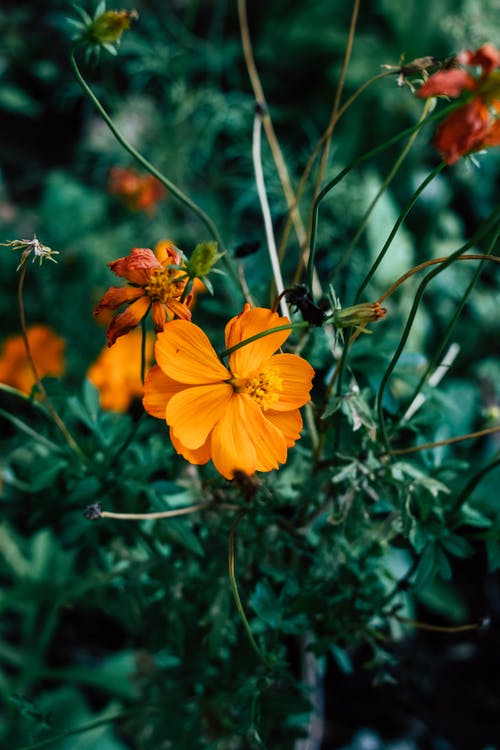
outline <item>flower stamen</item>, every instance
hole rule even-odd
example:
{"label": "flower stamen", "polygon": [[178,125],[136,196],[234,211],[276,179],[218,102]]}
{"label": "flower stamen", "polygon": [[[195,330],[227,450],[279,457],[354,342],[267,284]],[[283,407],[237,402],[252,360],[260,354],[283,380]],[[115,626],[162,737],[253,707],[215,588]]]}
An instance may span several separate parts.
{"label": "flower stamen", "polygon": [[267,368],[265,371],[257,373],[251,377],[242,379],[234,378],[230,381],[236,391],[240,393],[245,393],[251,397],[264,411],[270,408],[279,399],[279,395],[283,390],[283,381],[279,374],[277,368]]}

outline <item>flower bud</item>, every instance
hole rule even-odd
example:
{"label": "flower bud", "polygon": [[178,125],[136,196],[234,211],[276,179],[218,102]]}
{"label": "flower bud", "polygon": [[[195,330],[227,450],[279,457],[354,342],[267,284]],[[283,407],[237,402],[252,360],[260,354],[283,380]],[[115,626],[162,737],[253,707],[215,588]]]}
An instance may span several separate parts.
{"label": "flower bud", "polygon": [[378,301],[374,303],[363,303],[341,309],[335,310],[333,316],[333,323],[339,328],[344,328],[353,327],[359,329],[364,333],[372,333],[365,328],[367,324],[378,320],[386,316],[386,309],[382,307]]}

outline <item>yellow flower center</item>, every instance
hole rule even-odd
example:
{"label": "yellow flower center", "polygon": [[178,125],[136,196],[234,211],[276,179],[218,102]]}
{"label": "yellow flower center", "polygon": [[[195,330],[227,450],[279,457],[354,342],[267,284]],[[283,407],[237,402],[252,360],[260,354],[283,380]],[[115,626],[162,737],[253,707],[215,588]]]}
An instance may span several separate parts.
{"label": "yellow flower center", "polygon": [[230,381],[236,391],[242,393],[247,393],[264,411],[272,407],[273,403],[279,399],[279,395],[283,390],[283,382],[278,369],[270,367],[264,371],[247,378],[241,378],[235,377]]}
{"label": "yellow flower center", "polygon": [[153,271],[150,278],[149,284],[144,287],[146,294],[154,301],[159,301],[166,304],[170,300],[180,298],[184,290],[186,283],[183,272],[172,268],[167,268],[163,269],[158,269]]}

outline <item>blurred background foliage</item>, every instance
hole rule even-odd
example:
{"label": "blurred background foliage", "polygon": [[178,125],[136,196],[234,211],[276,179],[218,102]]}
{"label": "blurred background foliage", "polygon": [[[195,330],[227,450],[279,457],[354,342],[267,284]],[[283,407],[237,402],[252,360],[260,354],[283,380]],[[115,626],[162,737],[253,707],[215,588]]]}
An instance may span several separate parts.
{"label": "blurred background foliage", "polygon": [[[399,339],[418,281],[413,279],[388,303],[388,316],[375,334],[357,342],[350,363],[361,389],[356,405],[344,398],[337,419],[352,425],[353,412],[366,414],[364,437],[343,436],[341,467],[307,478],[308,446],[299,444],[278,476],[255,490],[222,481],[208,471],[201,480],[169,448],[163,424],[141,419],[134,442],[122,444],[142,413],[138,402],[125,414],[101,411],[97,393],[84,377],[105,343],[104,330],[93,319],[92,310],[112,281],[107,262],[169,237],[188,254],[198,242],[210,239],[198,219],[167,194],[152,213],[131,210],[108,190],[110,168],[135,166],[83,95],[68,62],[72,5],[64,0],[3,2],[0,11],[0,217],[2,241],[35,235],[60,253],[57,265],[29,266],[25,295],[27,322],[47,324],[66,341],[64,379],[46,381],[51,396],[93,462],[92,472],[49,444],[35,442],[4,420],[2,518],[0,529],[0,646],[1,744],[8,748],[37,747],[50,738],[56,750],[137,748],[300,749],[318,689],[324,704],[324,749],[495,750],[499,734],[500,515],[498,509],[498,470],[485,477],[459,513],[452,502],[471,476],[499,452],[498,437],[424,453],[386,465],[376,458],[368,435],[375,391]],[[261,243],[256,253],[240,261],[257,304],[270,304],[269,278],[260,208],[253,179],[251,141],[254,101],[242,57],[235,3],[224,0],[140,0],[119,6],[138,9],[140,19],[124,37],[117,58],[104,54],[96,67],[81,64],[96,93],[131,142],[214,219],[231,255],[244,243]],[[278,0],[249,4],[250,31],[267,101],[295,186],[329,119],[345,48],[352,7],[350,2]],[[332,280],[343,305],[349,305],[403,207],[439,158],[429,144],[433,126],[422,129],[400,171],[380,200],[344,269],[335,272],[367,209],[403,147],[400,142],[348,175],[321,206],[317,267],[322,278]],[[430,54],[440,58],[489,41],[498,45],[499,0],[363,1],[343,100],[385,65]],[[427,442],[462,434],[492,423],[499,408],[498,279],[490,263],[467,301],[454,334],[461,354],[439,390],[426,389],[427,402],[401,440]],[[413,264],[454,252],[476,231],[498,202],[499,154],[496,150],[442,171],[420,198],[365,293],[373,300]],[[355,158],[417,121],[423,105],[392,77],[375,82],[348,111],[335,131],[325,183]],[[455,263],[431,284],[383,403],[390,415],[407,402],[473,274],[469,263]],[[234,517],[216,504],[245,504],[252,500],[254,511],[238,528],[237,572],[253,631],[279,665],[272,673],[260,665],[245,636],[235,609],[227,575],[228,534]],[[403,613],[447,625],[475,622],[487,615],[495,625],[485,634],[420,634],[388,616],[389,604],[403,599],[395,583],[415,572],[418,563],[416,592],[404,597]],[[203,500],[209,504],[203,513],[162,522],[122,523],[108,519],[91,525],[81,514],[90,502],[123,512],[159,510]],[[216,293],[199,300],[193,319],[217,337],[228,317],[239,310],[241,294],[228,279],[214,281]],[[0,258],[2,338],[20,332],[15,254],[3,248]],[[13,412],[52,442],[55,434],[37,406],[2,392],[2,411]],[[264,171],[277,235],[286,220],[286,206],[269,150],[264,146]],[[326,343],[315,332],[305,352],[321,375],[332,365]],[[285,283],[290,282],[300,254],[292,231],[284,264]],[[306,498],[326,496],[304,527]],[[64,732],[93,724],[92,731],[66,736]],[[301,204],[305,217],[312,193],[309,185]]]}

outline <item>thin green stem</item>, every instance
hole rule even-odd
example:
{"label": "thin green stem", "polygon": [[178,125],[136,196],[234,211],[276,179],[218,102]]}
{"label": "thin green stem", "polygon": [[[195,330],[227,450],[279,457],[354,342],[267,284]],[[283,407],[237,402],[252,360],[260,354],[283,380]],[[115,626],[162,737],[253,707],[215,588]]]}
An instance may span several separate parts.
{"label": "thin green stem", "polygon": [[324,187],[315,200],[313,205],[310,244],[310,251],[307,269],[307,283],[310,289],[312,289],[312,279],[314,271],[315,252],[319,207],[322,201],[337,184],[354,168],[387,149],[407,136],[411,135],[416,131],[432,122],[441,119],[461,105],[459,102],[455,102],[442,110],[429,116],[423,121],[419,121],[414,125],[402,131],[383,143],[355,159],[348,165],[332,180]]}
{"label": "thin green stem", "polygon": [[423,181],[414,193],[409,201],[401,212],[388,237],[372,266],[366,275],[355,296],[354,304],[358,303],[360,297],[384,258],[393,240],[401,225],[415,204],[421,194],[432,180],[439,174],[446,165],[445,161],[438,164]]}
{"label": "thin green stem", "polygon": [[64,453],[64,451],[61,447],[30,427],[21,420],[3,409],[0,409],[0,415],[13,424],[17,429],[38,442],[44,445],[52,451],[60,453]]}
{"label": "thin green stem", "polygon": [[[365,230],[372,212],[376,206],[380,198],[387,189],[393,180],[410,150],[418,134],[417,129],[410,137],[394,164],[389,173],[382,183],[367,209],[361,221],[360,225],[346,250],[336,266],[331,278],[331,284],[346,264],[350,259],[358,241]],[[423,110],[418,122],[423,122],[426,116],[428,109],[430,100],[426,100]]]}
{"label": "thin green stem", "polygon": [[71,449],[81,458],[85,461],[87,460],[85,455],[71,434],[53,405],[42,382],[37,368],[33,358],[28,337],[23,295],[27,266],[27,259],[21,267],[17,294],[21,328],[21,333],[28,361],[34,377],[36,387],[40,395],[42,403],[64,437]]}
{"label": "thin green stem", "polygon": [[389,439],[385,425],[382,403],[385,389],[405,346],[410,332],[421,300],[427,286],[433,278],[443,271],[470,247],[474,245],[490,231],[500,219],[500,209],[496,209],[467,243],[450,255],[435,269],[426,276],[418,287],[403,333],[393,356],[383,375],[377,395],[377,408],[381,438],[386,450],[390,452]]}
{"label": "thin green stem", "polygon": [[264,337],[271,334],[287,330],[296,330],[310,327],[310,323],[303,321],[304,322],[292,323],[279,326],[262,331],[248,338],[243,340],[221,352],[218,356],[222,359],[231,354],[238,349]]}
{"label": "thin green stem", "polygon": [[500,466],[500,455],[495,458],[472,477],[456,499],[452,509],[455,511],[459,509],[467,500],[470,495],[486,475],[495,469]]}
{"label": "thin green stem", "polygon": [[141,321],[141,382],[144,386],[145,373],[146,367],[146,348],[147,340],[146,321],[144,316]]}
{"label": "thin green stem", "polygon": [[242,604],[235,575],[235,542],[237,529],[240,522],[249,511],[243,508],[239,513],[232,525],[229,536],[229,552],[228,556],[229,574],[230,583],[237,609],[252,647],[255,652],[264,665],[269,668],[273,666],[271,662],[262,652],[256,642],[252,632]]}
{"label": "thin green stem", "polygon": [[[159,180],[177,199],[198,216],[209,232],[211,236],[218,244],[222,251],[226,250],[220,234],[215,224],[205,211],[195,203],[178,187],[161,172],[138,151],[132,146],[117,127],[100,102],[82,75],[75,58],[75,46],[70,50],[70,63],[77,79],[84,92],[97,110],[117,140],[127,152],[151,174]],[[225,252],[223,259],[234,280],[239,283],[239,279],[231,261],[229,254]]]}
{"label": "thin green stem", "polygon": [[[425,370],[420,379],[412,395],[408,400],[408,405],[412,404],[422,389],[441,358],[464,308],[467,300],[477,283],[486,260],[484,257],[480,262],[459,303],[451,319],[448,323],[446,327],[440,343],[438,347],[430,359]],[[496,234],[486,254],[487,255],[491,254],[499,234]],[[393,429],[396,429],[403,417],[395,424]],[[405,408],[403,414],[407,413]]]}

